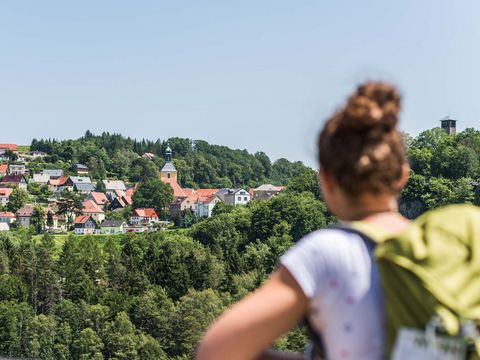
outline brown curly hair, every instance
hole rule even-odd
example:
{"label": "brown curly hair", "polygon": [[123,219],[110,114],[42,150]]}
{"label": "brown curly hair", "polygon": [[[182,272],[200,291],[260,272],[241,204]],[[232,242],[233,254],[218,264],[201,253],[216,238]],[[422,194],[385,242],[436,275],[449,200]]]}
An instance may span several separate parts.
{"label": "brown curly hair", "polygon": [[397,129],[398,117],[401,107],[401,97],[398,91],[394,86],[381,82],[367,82],[358,87],[356,91],[350,96],[345,106],[334,114],[326,123],[318,138],[318,153],[320,166],[332,175],[342,189],[351,196],[357,196],[366,192],[375,193],[389,193],[396,194],[400,191],[399,184],[402,174],[402,167],[406,164],[405,147],[402,134]]}

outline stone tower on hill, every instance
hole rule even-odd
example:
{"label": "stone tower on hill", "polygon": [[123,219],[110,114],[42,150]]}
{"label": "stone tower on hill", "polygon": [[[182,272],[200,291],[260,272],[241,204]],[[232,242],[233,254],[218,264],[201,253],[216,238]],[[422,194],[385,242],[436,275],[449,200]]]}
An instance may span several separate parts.
{"label": "stone tower on hill", "polygon": [[457,120],[454,120],[449,117],[451,116],[446,116],[440,120],[441,124],[441,128],[447,132],[447,134],[451,135],[455,135],[456,133],[456,124]]}

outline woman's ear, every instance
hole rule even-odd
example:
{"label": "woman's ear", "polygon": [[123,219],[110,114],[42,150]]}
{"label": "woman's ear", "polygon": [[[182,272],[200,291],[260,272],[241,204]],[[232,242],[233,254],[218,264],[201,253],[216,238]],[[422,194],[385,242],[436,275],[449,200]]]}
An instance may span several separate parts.
{"label": "woman's ear", "polygon": [[327,171],[322,168],[319,171],[319,181],[322,192],[329,192],[329,194],[332,190],[332,181],[330,175]]}

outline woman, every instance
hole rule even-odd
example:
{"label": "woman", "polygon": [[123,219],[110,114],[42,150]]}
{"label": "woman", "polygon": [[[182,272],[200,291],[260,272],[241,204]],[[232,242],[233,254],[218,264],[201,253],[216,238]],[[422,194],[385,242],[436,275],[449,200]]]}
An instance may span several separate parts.
{"label": "woman", "polygon": [[[384,340],[385,336],[383,302],[380,280],[373,256],[373,248],[358,235],[335,229],[323,229],[310,234],[301,240],[281,258],[279,268],[262,287],[236,304],[216,321],[207,332],[200,345],[197,360],[274,359],[304,359],[302,355],[281,354],[266,350],[274,340],[295,326],[306,316],[314,331],[321,337],[326,357],[330,359],[381,359],[385,357]],[[397,129],[398,115],[400,108],[400,95],[394,87],[381,82],[369,82],[360,86],[350,97],[345,105],[328,120],[320,134],[318,142],[321,186],[324,198],[331,212],[345,223],[359,220],[378,231],[395,233],[403,231],[410,223],[398,213],[398,195],[407,182],[409,172],[402,135]]]}

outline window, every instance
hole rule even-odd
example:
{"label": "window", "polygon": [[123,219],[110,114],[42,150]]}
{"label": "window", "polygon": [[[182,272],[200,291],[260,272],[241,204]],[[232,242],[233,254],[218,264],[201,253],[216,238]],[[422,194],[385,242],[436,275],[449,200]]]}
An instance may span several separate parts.
{"label": "window", "polygon": [[244,200],[245,201],[247,201],[247,197],[245,195]]}
{"label": "window", "polygon": [[241,197],[240,196],[236,199],[239,201],[241,201]]}
{"label": "window", "polygon": [[171,176],[171,174],[169,173],[167,173],[167,178],[170,178]]}

